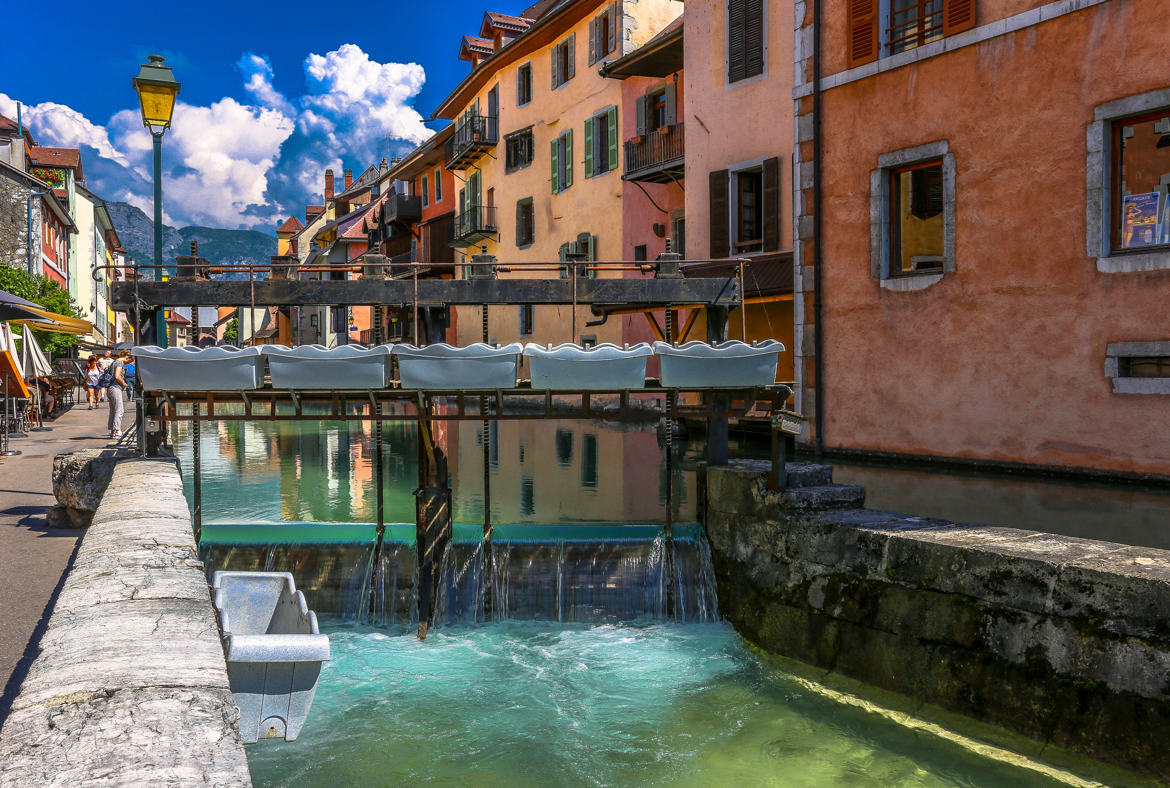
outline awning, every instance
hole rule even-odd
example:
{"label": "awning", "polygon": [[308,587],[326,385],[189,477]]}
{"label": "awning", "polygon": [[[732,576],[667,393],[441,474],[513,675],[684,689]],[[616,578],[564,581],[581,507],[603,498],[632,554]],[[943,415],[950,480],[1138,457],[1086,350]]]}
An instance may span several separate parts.
{"label": "awning", "polygon": [[28,320],[15,321],[37,330],[82,336],[94,333],[93,325],[89,322],[79,318],[53,313],[38,306],[29,306],[28,309],[45,319],[40,321]]}

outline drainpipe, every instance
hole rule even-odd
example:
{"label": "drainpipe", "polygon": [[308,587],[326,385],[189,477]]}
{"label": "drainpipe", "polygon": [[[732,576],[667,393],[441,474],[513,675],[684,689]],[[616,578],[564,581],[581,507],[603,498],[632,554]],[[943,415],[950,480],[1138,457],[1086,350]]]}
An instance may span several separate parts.
{"label": "drainpipe", "polygon": [[35,254],[39,251],[34,248],[32,230],[33,225],[32,204],[33,199],[44,197],[49,192],[33,192],[26,198],[27,218],[27,229],[29,248],[27,258],[27,267],[29,275],[35,275]]}
{"label": "drainpipe", "polygon": [[825,392],[824,369],[824,349],[822,219],[822,153],[821,90],[820,86],[821,72],[820,54],[821,42],[822,0],[814,0],[813,74],[813,185],[814,223],[813,227],[814,247],[814,351],[815,401],[815,455],[820,460],[824,451],[824,414]]}

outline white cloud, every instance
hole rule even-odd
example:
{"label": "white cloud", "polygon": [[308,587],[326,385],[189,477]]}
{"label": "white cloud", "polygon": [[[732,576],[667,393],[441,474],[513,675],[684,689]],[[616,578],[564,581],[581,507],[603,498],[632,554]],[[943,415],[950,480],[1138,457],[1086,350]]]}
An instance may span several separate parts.
{"label": "white cloud", "polygon": [[[323,169],[349,166],[359,172],[385,155],[386,136],[415,145],[431,135],[419,113],[409,105],[426,80],[419,64],[377,63],[356,45],[347,44],[323,55],[310,53],[304,61],[307,94],[291,100],[275,87],[272,65],[265,56],[246,52],[237,63],[249,104],[228,96],[203,107],[179,102],[163,144],[164,203],[170,223],[269,229],[289,213],[300,214],[304,202],[319,203]],[[88,149],[84,163],[91,186],[110,199],[125,201],[144,209],[152,208],[152,142],[136,107],[116,111],[105,126],[97,125],[70,107],[46,103],[23,107],[26,121],[41,143],[59,146],[87,146],[99,155],[96,163]],[[15,117],[15,100],[0,92],[0,113]]]}

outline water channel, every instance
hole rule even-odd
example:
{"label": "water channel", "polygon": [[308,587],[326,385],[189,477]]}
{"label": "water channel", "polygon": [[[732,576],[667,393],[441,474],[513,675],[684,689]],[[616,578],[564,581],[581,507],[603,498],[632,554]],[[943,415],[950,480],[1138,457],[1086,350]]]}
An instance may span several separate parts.
{"label": "water channel", "polygon": [[[543,785],[1024,786],[1060,784],[1054,777],[1016,763],[986,757],[950,739],[896,723],[860,698],[844,704],[747,644],[717,614],[704,540],[693,525],[700,444],[678,442],[674,478],[667,478],[658,434],[603,424],[565,421],[504,423],[491,427],[488,457],[497,560],[485,563],[478,532],[483,512],[483,448],[479,424],[452,426],[445,437],[451,459],[456,538],[444,559],[440,615],[425,643],[415,638],[411,588],[417,451],[412,424],[386,422],[386,550],[374,556],[373,440],[370,426],[329,423],[221,423],[204,426],[201,439],[204,537],[200,551],[210,568],[291,570],[332,638],[333,660],[325,666],[311,717],[297,742],[262,741],[249,747],[249,763],[257,786],[442,785],[511,786]],[[680,527],[673,545],[665,545],[660,528],[671,483]],[[191,432],[179,429],[175,441],[184,469],[191,468]],[[474,595],[492,587],[497,602],[490,618],[479,614]],[[669,596],[662,584],[668,549],[681,579]]]}

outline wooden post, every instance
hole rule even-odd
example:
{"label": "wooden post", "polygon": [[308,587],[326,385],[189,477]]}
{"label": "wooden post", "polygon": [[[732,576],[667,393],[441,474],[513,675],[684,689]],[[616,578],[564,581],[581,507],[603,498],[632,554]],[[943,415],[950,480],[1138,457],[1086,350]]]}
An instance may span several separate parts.
{"label": "wooden post", "polygon": [[[706,455],[708,464],[715,466],[727,465],[729,456],[728,441],[728,422],[726,417],[712,417],[707,419],[707,440]],[[724,306],[708,306],[706,309],[707,341],[713,344],[728,340],[728,328],[729,308]],[[718,394],[710,394],[715,405],[726,409],[727,403],[726,395]]]}

